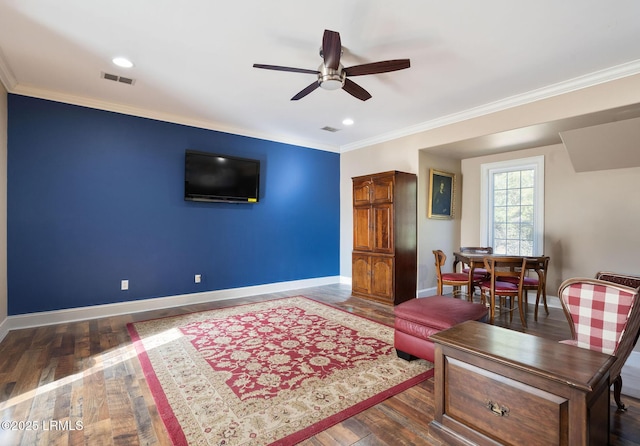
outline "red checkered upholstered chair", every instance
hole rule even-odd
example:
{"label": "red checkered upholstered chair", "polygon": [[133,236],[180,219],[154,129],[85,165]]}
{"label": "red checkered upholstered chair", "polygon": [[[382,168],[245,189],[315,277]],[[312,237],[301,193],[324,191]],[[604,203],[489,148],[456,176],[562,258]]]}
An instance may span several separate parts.
{"label": "red checkered upholstered chair", "polygon": [[[453,286],[453,296],[464,295],[462,291],[462,287],[468,287],[469,283],[469,277],[468,273],[461,273],[453,272],[449,273],[441,272],[446,262],[446,256],[442,250],[433,250],[435,258],[435,263],[437,279],[437,295],[443,295],[443,289],[444,285]],[[467,290],[468,300],[472,301],[473,290]],[[474,279],[474,286],[481,281]]]}
{"label": "red checkered upholstered chair", "polygon": [[616,356],[616,360],[610,370],[610,379],[614,386],[614,397],[619,411],[624,411],[625,407],[620,398],[622,384],[621,371],[635,344],[640,330],[640,314],[639,289],[629,287],[598,279],[575,278],[566,280],[562,283],[558,292],[563,308],[571,329],[572,339],[560,342],[566,343]]}

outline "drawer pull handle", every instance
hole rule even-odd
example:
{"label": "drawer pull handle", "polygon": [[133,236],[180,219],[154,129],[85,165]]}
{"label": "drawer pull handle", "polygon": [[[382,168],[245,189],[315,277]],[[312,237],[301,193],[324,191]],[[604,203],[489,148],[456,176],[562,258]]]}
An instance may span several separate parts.
{"label": "drawer pull handle", "polygon": [[501,406],[497,403],[491,402],[493,401],[487,401],[486,406],[494,415],[499,416],[508,416],[509,410],[510,409],[504,406]]}

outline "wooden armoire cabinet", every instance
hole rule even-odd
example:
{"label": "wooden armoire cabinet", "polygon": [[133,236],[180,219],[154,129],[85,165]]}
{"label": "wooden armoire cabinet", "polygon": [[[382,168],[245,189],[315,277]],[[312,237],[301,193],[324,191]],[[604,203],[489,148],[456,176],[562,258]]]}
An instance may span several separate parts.
{"label": "wooden armoire cabinet", "polygon": [[387,304],[394,305],[416,297],[417,281],[417,186],[416,175],[397,171],[391,171],[353,178],[353,242],[352,265],[352,294]]}

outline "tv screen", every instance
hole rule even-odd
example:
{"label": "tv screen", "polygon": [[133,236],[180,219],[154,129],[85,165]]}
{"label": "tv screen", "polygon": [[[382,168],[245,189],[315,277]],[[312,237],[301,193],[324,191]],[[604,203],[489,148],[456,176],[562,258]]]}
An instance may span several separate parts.
{"label": "tv screen", "polygon": [[260,161],[256,160],[202,152],[191,150],[187,150],[185,154],[185,185],[184,194],[185,200],[194,201],[221,202],[250,203],[258,202],[259,194]]}

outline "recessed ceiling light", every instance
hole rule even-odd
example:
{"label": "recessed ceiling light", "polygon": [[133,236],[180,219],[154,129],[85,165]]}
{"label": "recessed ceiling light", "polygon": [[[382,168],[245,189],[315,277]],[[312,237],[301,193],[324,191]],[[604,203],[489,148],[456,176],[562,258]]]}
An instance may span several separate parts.
{"label": "recessed ceiling light", "polygon": [[117,57],[111,60],[116,65],[120,67],[126,68],[130,68],[133,67],[133,63],[129,60],[125,58],[121,57]]}
{"label": "recessed ceiling light", "polygon": [[342,121],[343,125],[349,126],[354,124],[354,120],[350,118],[347,118]]}

